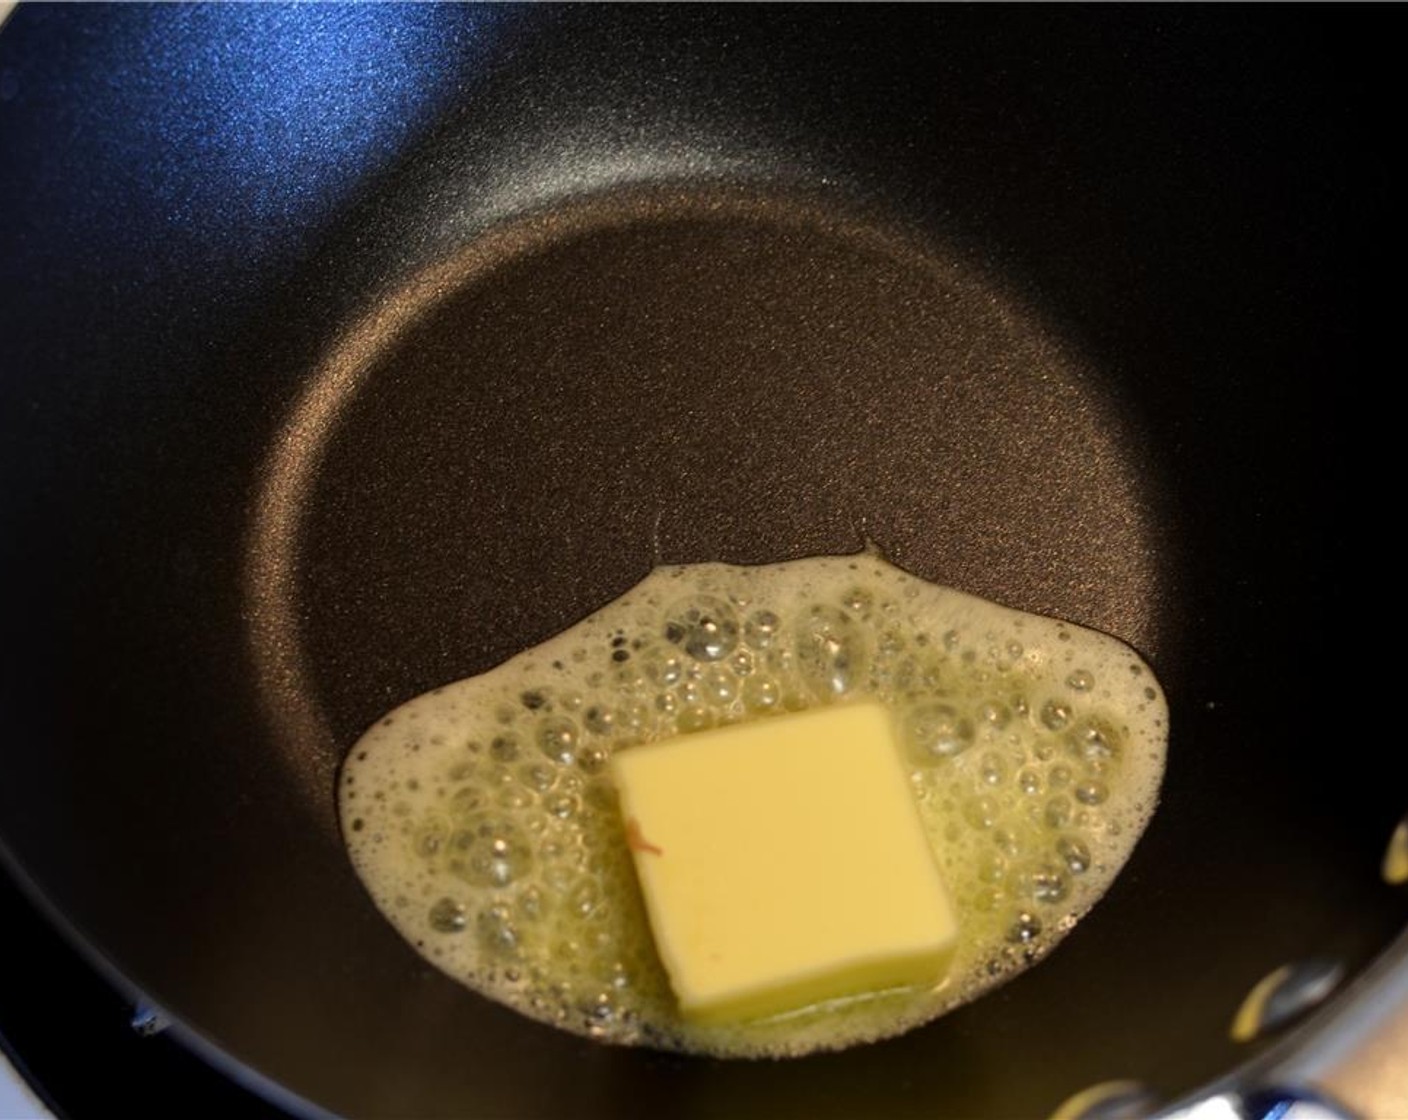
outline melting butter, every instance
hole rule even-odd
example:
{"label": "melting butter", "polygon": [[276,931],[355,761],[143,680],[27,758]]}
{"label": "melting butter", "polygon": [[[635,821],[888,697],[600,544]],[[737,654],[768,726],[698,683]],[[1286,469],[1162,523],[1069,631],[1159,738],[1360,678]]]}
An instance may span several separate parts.
{"label": "melting butter", "polygon": [[[1167,748],[1167,710],[1159,685],[1140,657],[1110,636],[1013,610],[917,579],[871,554],[750,567],[709,564],[661,567],[625,595],[556,637],[483,674],[414,698],[376,723],[348,754],[339,789],[343,830],[354,865],[379,909],[425,957],[463,983],[538,1020],[605,1041],[728,1056],[781,1056],[833,1049],[900,1033],[966,1003],[1044,957],[1107,890],[1145,827],[1156,804]],[[881,992],[741,1025],[687,1024],[679,1014],[655,952],[606,765],[613,752],[706,728],[861,697],[889,704],[900,723],[913,795],[957,909],[962,937],[945,980],[933,987]]]}

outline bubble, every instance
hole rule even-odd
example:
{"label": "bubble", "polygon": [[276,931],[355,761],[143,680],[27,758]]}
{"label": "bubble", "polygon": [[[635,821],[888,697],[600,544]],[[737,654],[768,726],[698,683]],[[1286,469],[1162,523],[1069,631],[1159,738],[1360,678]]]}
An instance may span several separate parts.
{"label": "bubble", "polygon": [[483,791],[475,786],[466,786],[458,789],[449,797],[447,805],[448,810],[456,820],[461,820],[474,815],[485,805],[487,800]]}
{"label": "bubble", "polygon": [[537,746],[541,753],[552,761],[562,765],[571,765],[575,760],[579,735],[576,723],[567,716],[548,717],[539,723],[536,735]]}
{"label": "bubble", "polygon": [[623,696],[638,695],[647,692],[654,682],[641,664],[637,662],[629,665],[617,665],[613,674],[616,694]]}
{"label": "bubble", "polygon": [[732,653],[738,643],[738,623],[733,609],[722,600],[712,596],[701,596],[693,600],[678,605],[672,610],[664,628],[664,635],[669,642],[683,649],[691,657],[698,661],[710,662],[719,661]]}
{"label": "bubble", "polygon": [[414,836],[413,845],[416,854],[427,859],[437,856],[441,851],[448,837],[448,830],[443,821],[432,819],[421,826]]}
{"label": "bubble", "polygon": [[1065,681],[1072,690],[1083,692],[1088,691],[1094,687],[1095,681],[1093,674],[1085,669],[1077,669],[1069,674]]}
{"label": "bubble", "polygon": [[576,877],[567,858],[567,846],[558,841],[553,841],[544,845],[543,852],[545,860],[550,861],[542,870],[540,876],[541,881],[555,898],[570,888]]}
{"label": "bubble", "polygon": [[769,677],[753,676],[744,682],[741,691],[741,696],[744,706],[750,711],[760,713],[777,710],[781,703],[781,692],[776,682]]}
{"label": "bubble", "polygon": [[983,796],[969,799],[964,805],[964,819],[975,828],[986,829],[993,827],[998,818],[998,809],[996,801],[992,798]]}
{"label": "bubble", "polygon": [[[880,630],[875,646],[877,656],[892,658],[903,652],[908,644],[903,633],[891,626]],[[918,638],[927,636],[917,635],[915,641],[919,644]]]}
{"label": "bubble", "polygon": [[1042,783],[1040,774],[1032,768],[1023,768],[1018,775],[1018,784],[1023,793],[1029,795],[1036,795],[1041,791]]}
{"label": "bubble", "polygon": [[755,658],[753,653],[747,650],[738,650],[729,661],[729,667],[736,676],[740,678],[748,676],[755,670]]}
{"label": "bubble", "polygon": [[1073,779],[1073,774],[1070,768],[1064,765],[1058,764],[1051,768],[1048,776],[1051,789],[1062,789],[1068,787]]}
{"label": "bubble", "polygon": [[504,887],[526,874],[533,866],[532,852],[519,827],[510,820],[486,815],[476,819],[450,837],[448,867],[451,872],[466,882],[476,886],[489,887]]}
{"label": "bubble", "polygon": [[664,656],[652,660],[648,665],[647,674],[651,680],[664,687],[672,687],[680,682],[684,675],[684,667],[681,659],[674,656]]}
{"label": "bubble", "polygon": [[676,726],[681,733],[688,733],[700,731],[713,727],[716,721],[713,713],[703,706],[693,706],[680,709],[676,719]]}
{"label": "bubble", "polygon": [[1048,905],[1052,905],[1063,901],[1068,893],[1068,882],[1060,868],[1051,863],[1041,863],[1029,871],[1026,876],[1025,886],[1027,891],[1037,902]]}
{"label": "bubble", "polygon": [[1088,765],[1096,768],[1117,761],[1121,746],[1121,737],[1108,723],[1094,718],[1080,721],[1072,728],[1067,740],[1072,753]]}
{"label": "bubble", "polygon": [[495,803],[498,807],[506,809],[523,809],[533,804],[535,800],[534,794],[530,790],[517,785],[507,785],[501,788],[495,799]]}
{"label": "bubble", "polygon": [[996,753],[989,751],[984,753],[980,760],[980,768],[979,773],[981,781],[985,784],[991,786],[1001,785],[1007,778],[1007,767],[1000,757]]}
{"label": "bubble", "polygon": [[1009,830],[1002,828],[993,830],[992,839],[998,849],[1010,857],[1014,857],[1019,854],[1021,847],[1016,836]]}
{"label": "bubble", "polygon": [[805,611],[795,627],[794,633],[799,668],[814,693],[821,697],[839,697],[853,691],[867,675],[869,667],[869,653],[866,633],[853,617],[837,608],[818,604]]}
{"label": "bubble", "polygon": [[1052,731],[1058,731],[1066,727],[1072,717],[1070,707],[1053,699],[1046,702],[1042,707],[1040,716],[1043,726]]}
{"label": "bubble", "polygon": [[1091,862],[1091,854],[1087,845],[1078,838],[1070,836],[1061,836],[1056,843],[1056,850],[1067,869],[1073,874],[1082,874],[1089,869]]}
{"label": "bubble", "polygon": [[620,734],[630,741],[637,741],[653,732],[655,721],[650,709],[646,704],[634,702],[622,705],[618,712],[617,722]]}
{"label": "bubble", "polygon": [[550,797],[545,803],[545,807],[549,813],[560,820],[569,820],[575,815],[580,806],[578,798],[569,794],[560,794]]}
{"label": "bubble", "polygon": [[578,766],[587,774],[597,774],[603,772],[609,761],[610,753],[605,747],[594,745],[579,750],[577,757]]}
{"label": "bubble", "polygon": [[476,920],[477,939],[481,947],[493,957],[512,957],[517,955],[520,944],[519,932],[508,907],[502,904],[495,904],[480,912]]}
{"label": "bubble", "polygon": [[441,933],[457,933],[463,931],[468,925],[467,909],[462,903],[448,897],[443,897],[429,908],[428,917],[429,923],[434,930]]}
{"label": "bubble", "polygon": [[1010,721],[1011,713],[1007,706],[999,702],[989,701],[979,705],[977,712],[978,720],[981,725],[1000,731],[1006,727]]}
{"label": "bubble", "polygon": [[954,757],[971,746],[974,734],[971,722],[961,716],[957,709],[950,704],[939,702],[930,702],[913,706],[906,715],[905,724],[907,742],[911,756],[922,764],[930,764]]}
{"label": "bubble", "polygon": [[617,1010],[609,994],[604,992],[595,997],[588,1009],[588,1032],[595,1037],[600,1037],[604,1035],[607,1028],[616,1017]]}
{"label": "bubble", "polygon": [[1109,793],[1108,787],[1103,782],[1095,780],[1088,780],[1077,785],[1074,792],[1076,799],[1085,805],[1091,806],[1100,805],[1108,799]]}
{"label": "bubble", "polygon": [[842,605],[849,612],[866,617],[870,614],[874,604],[874,596],[869,590],[859,587],[853,587],[842,596]]}
{"label": "bubble", "polygon": [[777,639],[781,624],[780,617],[770,610],[760,609],[749,614],[744,626],[744,639],[750,647],[760,650],[769,649]]}
{"label": "bubble", "polygon": [[978,878],[983,882],[993,884],[1002,882],[1006,875],[1008,863],[1006,858],[999,852],[987,851],[978,856],[977,865]]}
{"label": "bubble", "polygon": [[942,692],[944,676],[940,666],[931,660],[923,658],[906,659],[910,674],[906,687],[920,698],[927,698]]}
{"label": "bubble", "polygon": [[1063,829],[1071,823],[1072,807],[1070,800],[1062,795],[1051,798],[1046,804],[1044,814],[1044,821],[1049,828],[1056,829]]}
{"label": "bubble", "polygon": [[701,690],[706,701],[721,706],[729,704],[737,695],[737,682],[729,671],[721,667],[714,667],[706,672],[701,681]]}
{"label": "bubble", "polygon": [[1036,940],[1041,934],[1043,927],[1039,918],[1028,912],[1024,911],[1019,913],[1007,931],[1007,940],[1014,944],[1028,944]]}
{"label": "bubble", "polygon": [[543,793],[551,789],[557,781],[557,772],[555,768],[539,763],[535,763],[522,767],[519,772],[520,779],[525,785],[539,793]]}
{"label": "bubble", "polygon": [[609,708],[599,705],[591,705],[585,711],[583,721],[586,729],[594,734],[605,736],[611,735],[615,729],[615,716]]}

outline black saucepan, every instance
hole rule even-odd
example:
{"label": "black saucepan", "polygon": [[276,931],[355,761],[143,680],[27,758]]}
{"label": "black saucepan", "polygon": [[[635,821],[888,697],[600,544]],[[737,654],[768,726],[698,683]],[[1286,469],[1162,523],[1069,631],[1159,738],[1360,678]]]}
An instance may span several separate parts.
{"label": "black saucepan", "polygon": [[[1403,223],[1388,173],[1396,64],[1386,16],[1324,9],[279,6],[21,6],[0,33],[0,562],[5,578],[0,668],[0,836],[7,862],[64,929],[210,1054],[298,1109],[397,1116],[1040,1116],[1084,1084],[1126,1076],[1177,1098],[1257,1053],[1227,1040],[1230,1016],[1254,981],[1285,962],[1325,954],[1358,972],[1403,928],[1408,902],[1377,874],[1383,846],[1405,807],[1401,750],[1380,702],[1393,688],[1363,624],[1375,593],[1355,450],[1391,343]],[[371,719],[402,698],[486,668],[606,603],[663,559],[756,562],[859,549],[867,541],[925,578],[1109,631],[1141,649],[1167,686],[1175,727],[1161,808],[1115,889],[1049,961],[969,1008],[897,1040],[803,1061],[731,1063],[604,1047],[527,1021],[460,988],[421,961],[373,910],[341,849],[332,790],[341,755]]]}

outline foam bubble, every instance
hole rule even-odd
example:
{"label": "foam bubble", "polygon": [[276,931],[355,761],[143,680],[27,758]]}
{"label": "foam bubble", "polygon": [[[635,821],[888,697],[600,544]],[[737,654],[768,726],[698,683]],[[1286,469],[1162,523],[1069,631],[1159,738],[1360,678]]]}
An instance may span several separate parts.
{"label": "foam bubble", "polygon": [[[1118,641],[1082,628],[1014,611],[913,578],[870,554],[748,568],[711,564],[659,568],[629,593],[562,634],[488,672],[417,697],[375,723],[349,754],[339,787],[344,831],[352,861],[382,913],[434,964],[472,988],[541,1021],[599,1040],[730,1056],[792,1055],[894,1035],[969,1001],[1043,957],[1104,893],[1148,821],[1162,774],[1168,719],[1149,670]],[[745,1025],[700,1027],[681,1021],[653,946],[606,764],[614,751],[677,734],[855,697],[876,697],[895,709],[922,819],[959,911],[962,936],[949,976],[937,988],[878,993]]]}

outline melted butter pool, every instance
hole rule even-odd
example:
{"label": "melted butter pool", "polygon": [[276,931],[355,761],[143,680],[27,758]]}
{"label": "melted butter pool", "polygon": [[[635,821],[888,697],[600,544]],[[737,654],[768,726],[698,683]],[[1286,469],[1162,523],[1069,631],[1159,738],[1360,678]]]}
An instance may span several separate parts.
{"label": "melted butter pool", "polygon": [[[981,995],[1044,957],[1107,890],[1143,831],[1156,804],[1167,744],[1166,701],[1148,666],[1127,646],[1098,632],[1004,607],[920,580],[868,553],[753,567],[706,564],[660,567],[626,594],[556,637],[482,674],[418,696],[378,721],[349,753],[338,789],[343,831],[353,863],[379,909],[421,954],[462,983],[533,1018],[606,1041],[724,1056],[781,1056],[833,1049],[900,1033]],[[746,1024],[706,1027],[682,1021],[655,953],[606,766],[612,752],[671,736],[860,697],[880,699],[897,713],[914,796],[959,913],[962,940],[947,978],[937,987],[885,992]]]}

